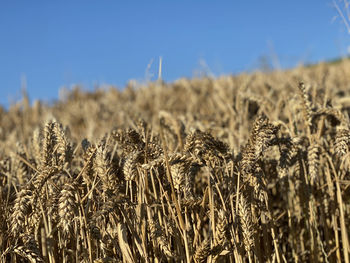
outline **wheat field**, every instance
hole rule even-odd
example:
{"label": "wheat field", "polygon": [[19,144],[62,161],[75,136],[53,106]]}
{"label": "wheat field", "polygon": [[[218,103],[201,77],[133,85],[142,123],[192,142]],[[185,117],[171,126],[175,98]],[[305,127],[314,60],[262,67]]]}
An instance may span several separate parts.
{"label": "wheat field", "polygon": [[42,102],[29,103],[28,97],[24,94],[22,101],[0,112],[0,199],[0,248],[1,262],[258,262],[349,262],[350,186],[350,61],[345,60],[336,64],[324,64],[267,73],[259,72],[214,78],[180,79],[172,83],[157,82],[142,86],[131,82],[122,91],[114,88],[85,92],[77,88],[65,94],[62,99],[50,105]]}

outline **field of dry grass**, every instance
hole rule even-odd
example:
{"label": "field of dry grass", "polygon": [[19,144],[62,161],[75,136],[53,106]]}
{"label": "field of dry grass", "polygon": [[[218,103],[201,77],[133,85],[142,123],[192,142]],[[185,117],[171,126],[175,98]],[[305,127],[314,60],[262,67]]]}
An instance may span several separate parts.
{"label": "field of dry grass", "polygon": [[122,91],[111,89],[87,93],[77,90],[67,93],[65,98],[52,105],[37,102],[30,106],[26,97],[7,111],[0,111],[0,262],[247,262],[349,262],[350,186],[350,61],[345,61],[337,64],[326,64],[280,72],[244,74],[217,78],[181,79],[173,83],[152,83],[145,87],[131,84]]}

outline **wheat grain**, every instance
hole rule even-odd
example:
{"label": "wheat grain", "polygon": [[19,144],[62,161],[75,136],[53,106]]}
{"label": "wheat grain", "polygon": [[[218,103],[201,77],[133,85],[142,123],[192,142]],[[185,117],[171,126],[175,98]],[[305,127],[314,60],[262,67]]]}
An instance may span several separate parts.
{"label": "wheat grain", "polygon": [[254,245],[253,235],[254,233],[251,216],[251,212],[247,202],[243,196],[242,194],[239,200],[239,214],[242,231],[243,238],[244,244],[245,249],[248,254],[251,253],[252,249]]}
{"label": "wheat grain", "polygon": [[17,195],[16,199],[14,204],[13,211],[10,217],[11,227],[11,232],[14,236],[18,236],[22,231],[24,227],[26,224],[26,219],[30,212],[32,199],[32,191],[28,189],[22,189]]}
{"label": "wheat grain", "polygon": [[202,241],[202,242],[198,247],[195,252],[194,257],[193,257],[196,263],[203,263],[207,261],[207,259],[210,255],[210,239],[206,239]]}
{"label": "wheat grain", "polygon": [[75,216],[76,204],[74,194],[76,190],[72,184],[68,182],[62,188],[58,201],[58,212],[60,220],[59,226],[61,227],[64,234],[68,235]]}
{"label": "wheat grain", "polygon": [[340,157],[342,157],[347,154],[349,149],[348,146],[350,142],[350,132],[348,129],[340,128],[336,130],[336,133],[334,147],[334,152]]}

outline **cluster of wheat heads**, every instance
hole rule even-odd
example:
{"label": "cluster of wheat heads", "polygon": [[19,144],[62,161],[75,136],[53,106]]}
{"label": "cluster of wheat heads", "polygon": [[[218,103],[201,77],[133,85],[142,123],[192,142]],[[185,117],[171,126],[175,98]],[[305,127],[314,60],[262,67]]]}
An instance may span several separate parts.
{"label": "cluster of wheat heads", "polygon": [[1,262],[349,262],[350,249],[347,230],[350,223],[349,175],[350,169],[349,154],[350,132],[349,128],[347,78],[342,75],[350,71],[349,63],[340,67],[323,65],[310,69],[297,69],[291,72],[244,75],[214,79],[181,80],[172,84],[151,84],[147,87],[136,89],[129,87],[121,92],[114,90],[87,93],[76,90],[70,93],[66,99],[51,106],[38,103],[30,106],[26,97],[22,103],[0,113],[0,192],[0,250]]}

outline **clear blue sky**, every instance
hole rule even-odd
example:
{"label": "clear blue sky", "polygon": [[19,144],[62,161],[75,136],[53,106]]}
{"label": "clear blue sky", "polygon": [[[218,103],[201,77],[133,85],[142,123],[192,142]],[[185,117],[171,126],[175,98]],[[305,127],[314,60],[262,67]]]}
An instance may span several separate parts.
{"label": "clear blue sky", "polygon": [[[163,79],[168,82],[181,77],[191,77],[197,71],[209,71],[216,75],[254,70],[259,67],[260,56],[277,57],[282,68],[291,67],[301,62],[314,62],[337,57],[346,54],[350,39],[340,18],[333,20],[337,13],[330,0],[286,1],[213,1],[165,1],[54,1],[14,1],[0,0],[0,104],[8,105],[9,100],[20,99],[21,77],[25,76],[30,100],[39,99],[49,101],[58,98],[58,91],[63,86],[69,87],[73,84],[82,84],[88,89],[92,89],[94,85],[106,83],[122,87],[131,79],[145,81],[157,74],[159,56],[163,56]],[[153,59],[148,71],[148,66]]]}

